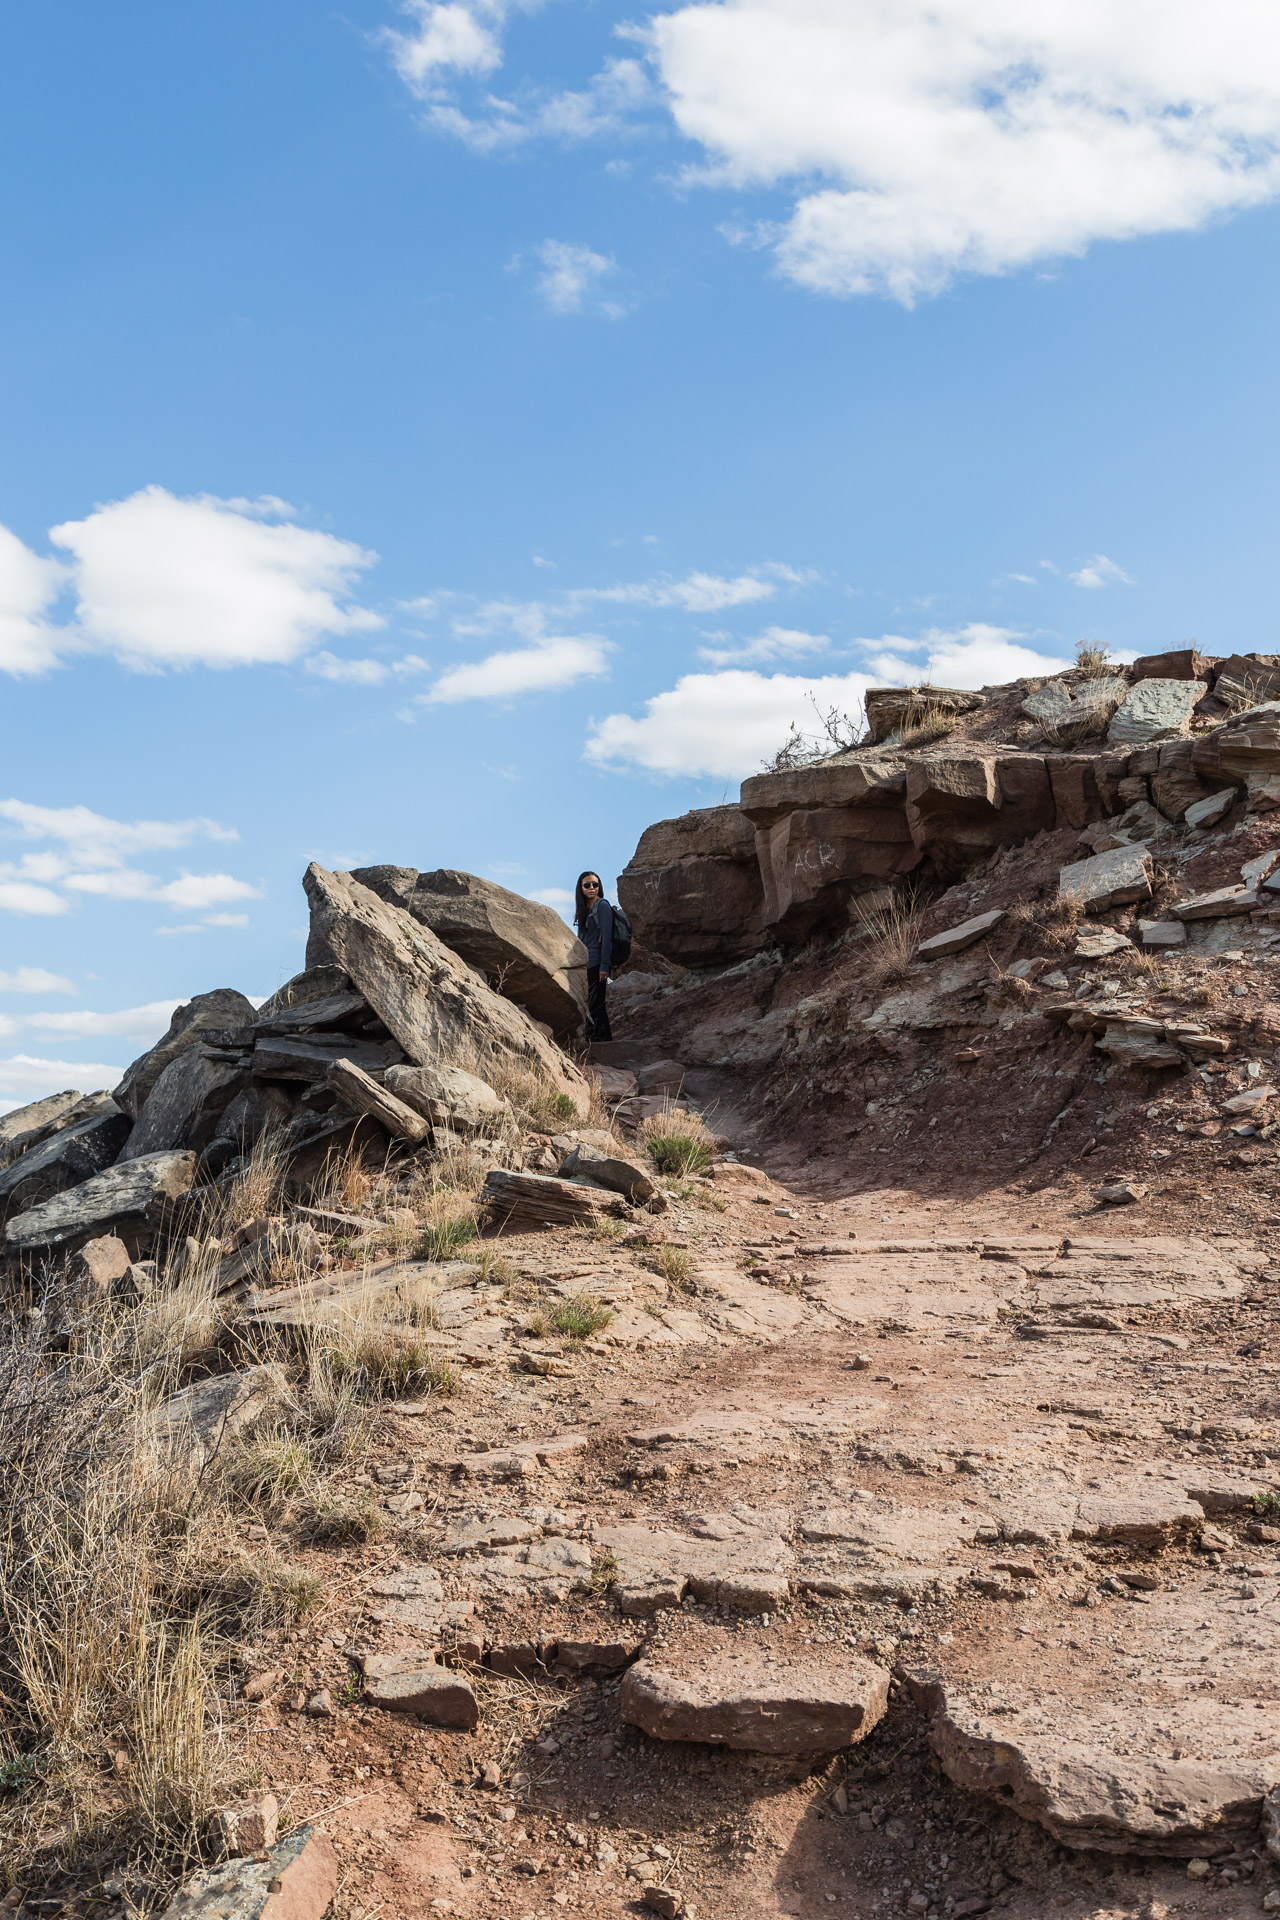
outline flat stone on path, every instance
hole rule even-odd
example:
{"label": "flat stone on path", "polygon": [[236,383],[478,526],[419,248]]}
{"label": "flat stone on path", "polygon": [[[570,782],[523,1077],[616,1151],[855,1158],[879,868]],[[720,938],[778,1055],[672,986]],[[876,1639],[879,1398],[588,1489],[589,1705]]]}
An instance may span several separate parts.
{"label": "flat stone on path", "polygon": [[464,1675],[441,1666],[424,1664],[392,1672],[370,1672],[371,1661],[366,1660],[364,1697],[367,1704],[393,1712],[416,1714],[432,1726],[469,1731],[478,1725],[479,1711],[473,1688]]}
{"label": "flat stone on path", "polygon": [[1005,917],[1003,910],[996,909],[976,916],[922,942],[917,951],[917,959],[936,959],[958,953],[977,943],[984,935],[994,930]]}
{"label": "flat stone on path", "polygon": [[1154,1590],[1145,1606],[1113,1602],[1107,1608],[1069,1613],[1061,1632],[1042,1644],[1007,1631],[963,1647],[964,1674],[947,1670],[956,1650],[939,1646],[936,1667],[908,1674],[912,1690],[931,1716],[930,1741],[950,1778],[964,1788],[988,1794],[1042,1825],[1063,1845],[1182,1858],[1210,1855],[1250,1842],[1266,1797],[1280,1782],[1280,1622],[1275,1617],[1276,1575],[1255,1579],[1256,1596],[1241,1595],[1237,1583],[1183,1568],[1177,1589]]}
{"label": "flat stone on path", "polygon": [[701,1670],[679,1675],[647,1660],[636,1663],[624,1676],[620,1697],[620,1717],[656,1739],[702,1742],[769,1754],[831,1754],[863,1738],[882,1718],[888,1702],[889,1673],[883,1668],[852,1656],[842,1658],[837,1667],[779,1659],[760,1654],[718,1655]]}

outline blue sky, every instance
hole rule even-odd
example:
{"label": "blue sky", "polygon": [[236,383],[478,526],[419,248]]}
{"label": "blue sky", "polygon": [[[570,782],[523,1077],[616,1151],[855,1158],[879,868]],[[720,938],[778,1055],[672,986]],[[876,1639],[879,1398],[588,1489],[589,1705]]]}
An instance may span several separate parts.
{"label": "blue sky", "polygon": [[189,0],[112,8],[50,0],[4,13],[0,67],[0,664],[5,776],[0,783],[0,1107],[64,1085],[106,1085],[191,993],[227,983],[265,994],[302,963],[304,862],[457,865],[558,902],[584,864],[613,880],[650,820],[723,799],[818,701],[853,710],[868,681],[921,676],[972,685],[1068,660],[1082,636],[1131,654],[1197,639],[1205,650],[1274,649],[1280,25],[1256,0],[1040,0],[760,0],[636,10],[565,0],[348,0]]}

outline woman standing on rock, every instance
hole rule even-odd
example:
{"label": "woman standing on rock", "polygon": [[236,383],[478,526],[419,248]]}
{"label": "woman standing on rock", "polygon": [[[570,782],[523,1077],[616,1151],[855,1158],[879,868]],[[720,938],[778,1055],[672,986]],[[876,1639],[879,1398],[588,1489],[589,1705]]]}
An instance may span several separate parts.
{"label": "woman standing on rock", "polygon": [[579,876],[575,890],[575,926],[588,954],[588,1039],[593,1042],[612,1039],[606,1000],[606,991],[613,960],[613,906],[604,898],[600,877],[589,869]]}

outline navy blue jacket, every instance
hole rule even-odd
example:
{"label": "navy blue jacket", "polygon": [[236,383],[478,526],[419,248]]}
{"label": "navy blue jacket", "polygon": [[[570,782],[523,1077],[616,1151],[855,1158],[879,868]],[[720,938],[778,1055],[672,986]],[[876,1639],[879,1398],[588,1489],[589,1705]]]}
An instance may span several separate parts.
{"label": "navy blue jacket", "polygon": [[604,974],[611,972],[613,927],[613,906],[603,898],[589,912],[581,936],[587,949],[589,968],[598,968]]}

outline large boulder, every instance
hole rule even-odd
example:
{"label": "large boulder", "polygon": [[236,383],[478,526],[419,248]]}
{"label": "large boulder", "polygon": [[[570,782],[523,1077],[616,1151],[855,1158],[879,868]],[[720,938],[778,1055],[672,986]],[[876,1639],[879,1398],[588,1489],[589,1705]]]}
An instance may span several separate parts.
{"label": "large boulder", "polygon": [[802,941],[819,929],[835,931],[857,912],[857,895],[914,868],[923,857],[912,839],[904,808],[906,769],[900,760],[838,755],[812,766],[755,776],[742,784],[741,810],[756,829],[756,848],[764,895],[764,922],[786,942]]}
{"label": "large boulder", "polygon": [[131,1120],[107,1098],[101,1112],[59,1130],[11,1162],[0,1174],[0,1213],[24,1211],[97,1175],[115,1162],[130,1135]]}
{"label": "large boulder", "polygon": [[[386,865],[354,870],[351,877],[386,902],[403,908],[484,977],[490,986],[550,1028],[557,1037],[576,1037],[584,1033],[586,1017],[586,949],[556,911],[469,873],[446,869],[428,872]],[[320,958],[320,949],[308,945],[308,961]]]}
{"label": "large boulder", "polygon": [[245,995],[233,989],[217,989],[196,997],[175,1009],[168,1031],[158,1043],[131,1064],[112,1094],[117,1104],[132,1120],[137,1118],[143,1105],[166,1066],[185,1049],[198,1043],[205,1031],[247,1028],[255,1019],[255,1008]]}
{"label": "large boulder", "polygon": [[512,1117],[511,1105],[481,1079],[459,1068],[399,1065],[388,1068],[384,1082],[393,1094],[433,1125],[464,1134],[499,1133]]}
{"label": "large boulder", "polygon": [[618,898],[640,942],[666,958],[687,966],[721,966],[747,958],[767,944],[764,896],[752,824],[736,805],[696,810],[651,826],[641,837],[631,861],[618,878]]}
{"label": "large boulder", "polygon": [[248,1084],[247,1061],[194,1044],[177,1054],[161,1072],[139,1110],[137,1121],[120,1157],[125,1161],[186,1145],[200,1151],[212,1141],[222,1115],[232,1098]]}
{"label": "large boulder", "polygon": [[1220,788],[1229,783],[1244,787],[1252,806],[1266,808],[1275,806],[1280,777],[1280,701],[1271,701],[1246,712],[1199,737],[1194,744],[1192,762],[1195,771],[1206,783],[1206,790]]}
{"label": "large boulder", "polygon": [[921,754],[907,763],[906,814],[913,840],[945,875],[961,871],[983,851],[1025,840],[1056,824],[1056,812],[1049,770],[1040,755],[956,748]]}
{"label": "large boulder", "polygon": [[496,993],[433,932],[404,909],[384,901],[348,874],[332,873],[313,863],[303,879],[311,906],[312,938],[329,952],[377,1014],[410,1062],[420,1065],[461,1065],[486,1077],[509,1070],[533,1073],[568,1097],[579,1116],[589,1110],[589,1089],[581,1074],[520,1007]]}
{"label": "large boulder", "polygon": [[191,1186],[197,1155],[184,1151],[159,1153],[112,1167],[8,1219],[4,1237],[9,1253],[25,1254],[75,1243],[115,1230],[136,1241],[157,1227],[169,1203]]}

